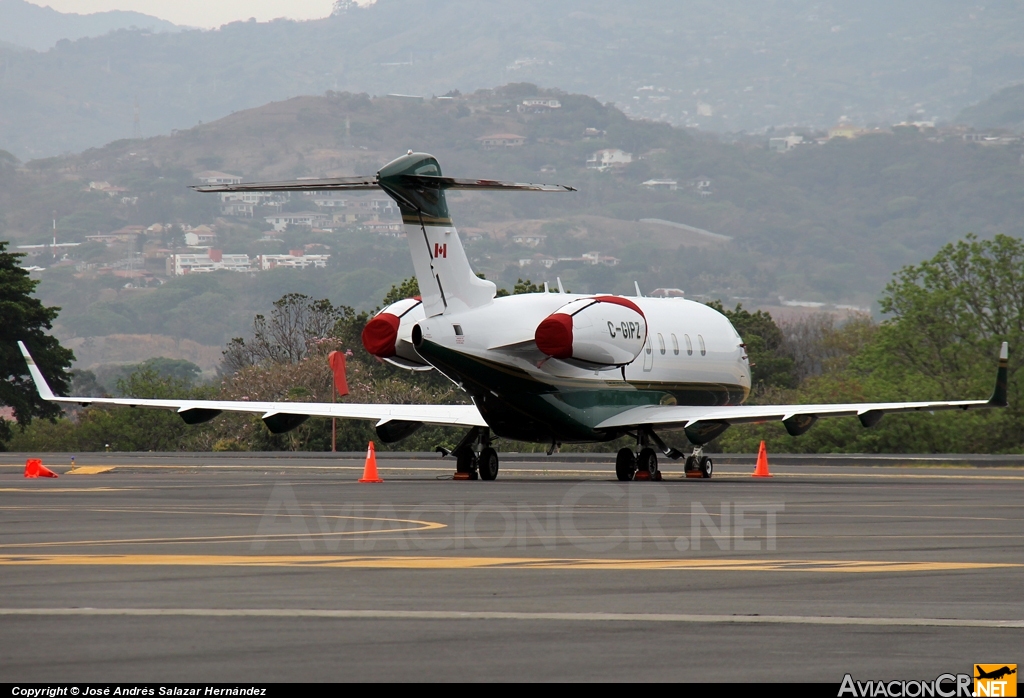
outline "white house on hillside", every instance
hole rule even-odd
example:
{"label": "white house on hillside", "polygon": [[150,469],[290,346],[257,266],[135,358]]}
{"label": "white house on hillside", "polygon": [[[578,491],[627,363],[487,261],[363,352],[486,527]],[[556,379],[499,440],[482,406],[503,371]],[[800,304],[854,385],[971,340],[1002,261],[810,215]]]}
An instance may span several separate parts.
{"label": "white house on hillside", "polygon": [[604,149],[595,152],[586,160],[586,167],[589,169],[595,169],[603,171],[613,167],[621,167],[633,162],[633,154],[625,152],[620,149]]}

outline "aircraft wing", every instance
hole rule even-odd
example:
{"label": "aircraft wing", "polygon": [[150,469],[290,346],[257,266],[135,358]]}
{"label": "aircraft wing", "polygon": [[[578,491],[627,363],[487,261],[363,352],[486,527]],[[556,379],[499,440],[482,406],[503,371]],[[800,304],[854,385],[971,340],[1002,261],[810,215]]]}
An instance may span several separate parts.
{"label": "aircraft wing", "polygon": [[669,406],[653,405],[633,408],[597,424],[598,429],[646,426],[659,426],[669,429],[685,429],[689,441],[700,444],[708,441],[703,436],[720,433],[727,425],[781,421],[791,435],[799,435],[808,430],[819,417],[857,416],[864,426],[874,426],[886,413],[1001,407],[1007,406],[1008,358],[1008,343],[1003,341],[1000,352],[995,389],[989,400],[828,404],[812,404],[702,407],[698,406]]}
{"label": "aircraft wing", "polygon": [[376,420],[378,426],[391,421],[403,421],[448,426],[488,426],[474,405],[413,405],[334,403],[270,402],[201,400],[71,397],[61,397],[54,394],[23,343],[19,340],[18,345],[28,365],[30,373],[41,398],[52,402],[83,405],[98,404],[175,410],[187,424],[198,424],[209,420],[224,412],[239,412],[259,414],[272,432],[280,433],[296,426],[310,416]]}

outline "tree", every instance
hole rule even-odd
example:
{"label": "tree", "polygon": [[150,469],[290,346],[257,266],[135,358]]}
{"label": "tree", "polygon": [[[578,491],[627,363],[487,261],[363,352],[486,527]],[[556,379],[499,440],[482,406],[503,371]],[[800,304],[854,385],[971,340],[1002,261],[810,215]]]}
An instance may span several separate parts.
{"label": "tree", "polygon": [[420,295],[417,277],[405,278],[399,285],[393,285],[384,298],[382,302],[382,307],[386,307],[400,300],[415,297]]}
{"label": "tree", "polygon": [[[538,284],[534,283],[529,279],[524,280],[519,278],[513,288],[511,293],[504,289],[499,289],[496,294],[497,298],[512,295],[516,295],[532,293],[544,293],[544,288],[543,284]],[[548,292],[553,292],[550,288]]]}
{"label": "tree", "polygon": [[161,378],[182,381],[186,386],[190,387],[196,383],[202,373],[202,369],[192,362],[182,359],[173,359],[165,357],[155,357],[142,362],[138,369],[152,369]]}
{"label": "tree", "polygon": [[307,356],[314,345],[329,336],[338,320],[352,309],[336,308],[327,299],[315,300],[303,294],[290,293],[275,302],[269,319],[261,314],[256,316],[253,323],[253,336],[248,342],[243,338],[233,338],[224,352],[222,371],[229,375],[245,367],[267,362],[276,363],[297,363]]}
{"label": "tree", "polygon": [[973,453],[1020,452],[1024,436],[1024,397],[1020,392],[1023,362],[1019,348],[1024,344],[1024,241],[1002,235],[986,241],[969,234],[964,240],[944,246],[932,259],[900,269],[886,288],[879,304],[890,317],[878,327],[862,319],[821,333],[818,350],[825,360],[819,362],[820,374],[809,377],[792,396],[793,403],[875,402],[985,398],[993,391],[997,351],[1002,340],[1010,343],[1008,408],[887,415],[878,425],[865,430],[855,419],[822,419],[808,434],[789,438],[779,423],[732,428],[721,440],[722,449],[751,452],[761,439],[771,439],[775,450],[807,452]]}
{"label": "tree", "polygon": [[851,360],[875,338],[878,328],[869,315],[860,313],[855,314],[838,323],[834,315],[827,313],[817,313],[797,320],[781,323],[780,328],[784,336],[784,350],[794,361],[794,377],[798,383],[823,374],[837,372],[846,368]]}
{"label": "tree", "polygon": [[[184,450],[196,428],[187,426],[173,411],[157,409],[136,409],[103,405],[94,405],[75,411],[72,417],[51,423],[43,421],[34,423],[23,431],[14,435],[11,441],[11,448],[23,451],[170,451]],[[116,392],[126,396],[153,399],[204,399],[213,397],[212,391],[205,389],[191,389],[188,379],[161,376],[155,368],[143,364],[125,378],[118,378]]]}
{"label": "tree", "polygon": [[954,416],[931,421],[930,427],[956,433],[964,451],[1019,450],[1024,436],[1024,398],[1021,394],[1024,339],[1024,241],[1001,234],[988,241],[969,234],[963,240],[943,246],[933,258],[915,266],[903,267],[887,286],[879,304],[890,317],[880,328],[879,337],[860,357],[860,369],[874,381],[884,381],[899,399],[960,399],[987,396],[992,389],[995,360],[1001,341],[1010,342],[1009,408]]}
{"label": "tree", "polygon": [[[27,366],[17,346],[17,341],[23,341],[54,391],[58,393],[65,393],[70,380],[68,370],[74,359],[73,353],[60,345],[56,339],[46,334],[60,310],[55,307],[46,307],[32,294],[39,282],[30,278],[29,272],[18,266],[18,260],[25,255],[6,252],[7,242],[0,241],[0,404],[13,407],[17,423],[23,427],[29,424],[33,417],[55,418],[62,412],[56,404],[43,401],[39,396],[29,376]],[[10,424],[0,418],[0,445],[11,438]]]}

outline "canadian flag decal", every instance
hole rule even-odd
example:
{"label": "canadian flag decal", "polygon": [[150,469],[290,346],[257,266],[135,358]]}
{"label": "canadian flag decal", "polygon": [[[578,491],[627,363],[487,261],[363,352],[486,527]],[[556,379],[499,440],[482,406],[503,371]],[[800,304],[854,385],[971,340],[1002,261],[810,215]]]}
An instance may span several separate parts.
{"label": "canadian flag decal", "polygon": [[443,244],[435,243],[434,250],[434,258],[446,258],[447,254],[447,245]]}

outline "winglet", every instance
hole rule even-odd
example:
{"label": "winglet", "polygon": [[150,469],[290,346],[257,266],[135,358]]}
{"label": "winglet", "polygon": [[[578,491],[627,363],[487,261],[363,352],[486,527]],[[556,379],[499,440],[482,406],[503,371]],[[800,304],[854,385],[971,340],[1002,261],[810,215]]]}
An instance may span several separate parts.
{"label": "winglet", "polygon": [[22,354],[25,359],[34,383],[41,398],[48,401],[54,400],[55,396],[46,381],[24,344],[19,339],[18,345]]}
{"label": "winglet", "polygon": [[988,402],[988,406],[997,407],[1006,407],[1008,403],[1008,343],[1004,341],[1001,346],[998,365],[996,382],[993,394]]}

